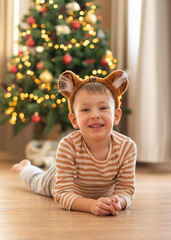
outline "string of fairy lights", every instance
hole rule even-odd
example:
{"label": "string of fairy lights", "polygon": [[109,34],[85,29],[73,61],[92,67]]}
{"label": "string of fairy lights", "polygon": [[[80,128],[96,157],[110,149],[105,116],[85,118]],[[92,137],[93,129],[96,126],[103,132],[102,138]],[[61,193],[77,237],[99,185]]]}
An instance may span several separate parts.
{"label": "string of fairy lights", "polygon": [[[42,24],[39,26],[35,23],[27,27],[26,31],[20,32],[18,37],[25,37],[31,33],[31,28],[41,28],[41,37],[44,41],[41,47],[48,49],[48,48],[61,49],[66,52],[74,47],[79,48],[80,46],[85,47],[89,47],[90,49],[94,49],[99,40],[97,33],[91,24],[87,23],[84,18],[84,15],[88,13],[90,14],[94,14],[96,7],[92,2],[88,2],[90,3],[86,3],[86,6],[90,8],[89,12],[79,11],[79,16],[78,20],[82,27],[83,31],[88,32],[93,38],[92,40],[86,39],[82,41],[78,42],[74,37],[66,44],[53,44],[53,43],[50,37],[51,31],[45,29],[46,25]],[[36,78],[34,70],[27,69],[24,74],[26,74],[30,78],[37,84],[39,89],[45,89],[48,93],[43,96],[39,97],[31,92],[31,94],[22,92],[24,90],[20,87],[16,93],[16,95],[12,97],[11,93],[15,88],[15,84],[13,84],[7,88],[7,91],[4,96],[6,99],[11,98],[9,102],[9,108],[5,112],[6,115],[11,115],[10,122],[13,125],[15,125],[18,117],[24,123],[26,120],[26,115],[22,112],[17,113],[16,108],[19,101],[27,100],[30,102],[34,101],[38,104],[42,104],[46,108],[46,101],[49,101],[49,99],[54,100],[56,96],[54,94],[50,94],[51,87],[51,83],[45,83],[37,77]],[[27,68],[31,67],[30,53],[28,47],[24,45],[23,49],[24,53],[19,56],[15,57],[13,61],[17,64],[18,69],[21,70],[25,64]],[[110,69],[114,69],[116,67],[117,59],[113,58],[113,53],[109,50],[106,54],[105,59]],[[53,0],[51,0],[47,3],[43,0],[36,0],[35,5],[39,6],[43,4],[46,7],[53,4],[53,8],[56,9],[59,7]],[[66,101],[66,97],[61,99],[59,98],[51,104],[51,108],[56,108],[58,104],[61,108]],[[84,76],[87,78],[94,76],[98,74],[107,75],[107,71],[100,69],[93,69],[92,72],[92,76]],[[75,15],[73,11],[69,11],[69,17],[65,18],[66,23],[72,24],[74,21]],[[16,79],[21,80],[25,77],[19,70],[16,74]],[[65,17],[57,12],[57,16],[60,21]],[[52,88],[57,89],[57,84],[54,84]],[[50,59],[53,61],[56,59]],[[38,114],[37,112],[34,114]]]}

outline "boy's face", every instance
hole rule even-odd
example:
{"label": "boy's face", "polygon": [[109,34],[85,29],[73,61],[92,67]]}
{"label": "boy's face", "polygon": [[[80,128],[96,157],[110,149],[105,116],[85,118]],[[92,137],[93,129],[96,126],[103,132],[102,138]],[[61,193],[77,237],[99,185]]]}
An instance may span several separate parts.
{"label": "boy's face", "polygon": [[121,109],[115,109],[115,102],[112,93],[107,89],[106,93],[102,93],[96,94],[90,93],[83,89],[80,89],[76,94],[74,99],[74,103],[73,105],[74,113],[69,113],[69,118],[74,128],[77,129],[79,128],[82,134],[85,141],[89,139],[98,141],[99,140],[106,139],[106,138],[111,136],[112,128],[113,130],[113,125],[117,125],[119,123],[121,116]]}

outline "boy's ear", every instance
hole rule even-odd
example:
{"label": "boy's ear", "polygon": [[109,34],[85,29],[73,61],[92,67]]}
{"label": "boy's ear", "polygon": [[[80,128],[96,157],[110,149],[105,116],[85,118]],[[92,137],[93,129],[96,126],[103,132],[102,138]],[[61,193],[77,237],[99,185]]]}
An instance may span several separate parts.
{"label": "boy's ear", "polygon": [[79,127],[77,123],[76,117],[74,113],[69,113],[68,116],[70,121],[72,125],[75,129],[78,129]]}
{"label": "boy's ear", "polygon": [[115,109],[115,111],[114,116],[115,114],[114,119],[114,124],[115,126],[119,124],[122,114],[122,110],[119,108]]}
{"label": "boy's ear", "polygon": [[108,75],[105,79],[106,81],[113,85],[116,90],[118,96],[119,96],[123,95],[126,90],[127,90],[128,86],[128,78],[127,73],[121,70],[117,70]]}
{"label": "boy's ear", "polygon": [[72,91],[75,85],[77,85],[80,80],[72,71],[68,70],[64,72],[59,78],[58,87],[61,94],[67,98],[69,98]]}

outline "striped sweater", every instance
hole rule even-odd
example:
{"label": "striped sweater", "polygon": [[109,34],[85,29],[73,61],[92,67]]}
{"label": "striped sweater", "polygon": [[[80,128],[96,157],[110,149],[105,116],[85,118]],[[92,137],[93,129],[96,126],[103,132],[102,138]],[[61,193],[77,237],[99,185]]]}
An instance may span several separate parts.
{"label": "striped sweater", "polygon": [[87,198],[96,199],[103,197],[109,197],[115,194],[125,199],[128,207],[131,203],[135,190],[135,173],[136,151],[136,145],[130,138],[118,133],[114,131],[112,133],[109,152],[107,159],[103,161],[94,158],[89,151],[81,135],[80,131],[76,131],[62,139],[58,147],[56,159],[56,174],[54,179],[53,194],[55,200],[59,203],[62,208],[70,210],[74,199],[80,196]]}

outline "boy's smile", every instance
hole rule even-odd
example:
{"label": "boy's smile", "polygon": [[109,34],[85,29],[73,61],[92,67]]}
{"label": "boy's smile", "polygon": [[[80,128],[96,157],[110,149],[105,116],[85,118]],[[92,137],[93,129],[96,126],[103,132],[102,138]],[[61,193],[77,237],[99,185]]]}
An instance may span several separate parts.
{"label": "boy's smile", "polygon": [[101,128],[105,125],[103,124],[93,123],[95,124],[92,124],[88,127],[96,129]]}

